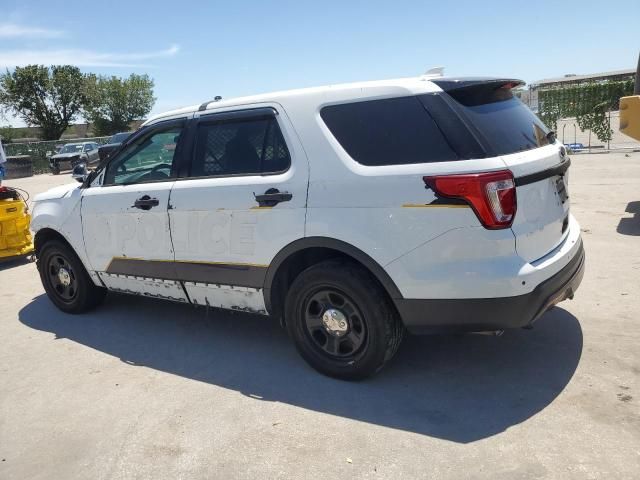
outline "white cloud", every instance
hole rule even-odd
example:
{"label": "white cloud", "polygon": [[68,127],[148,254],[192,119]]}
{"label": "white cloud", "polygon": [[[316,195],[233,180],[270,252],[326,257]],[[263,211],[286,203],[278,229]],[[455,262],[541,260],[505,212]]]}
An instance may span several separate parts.
{"label": "white cloud", "polygon": [[0,23],[0,38],[57,38],[65,36],[65,32],[58,30],[27,26],[13,23]]}
{"label": "white cloud", "polygon": [[167,49],[158,51],[126,53],[103,53],[91,50],[75,49],[24,50],[14,50],[0,51],[0,67],[11,67],[35,64],[54,65],[62,65],[66,64],[84,67],[147,67],[151,65],[142,62],[155,59],[175,56],[180,50],[178,45],[172,45]]}

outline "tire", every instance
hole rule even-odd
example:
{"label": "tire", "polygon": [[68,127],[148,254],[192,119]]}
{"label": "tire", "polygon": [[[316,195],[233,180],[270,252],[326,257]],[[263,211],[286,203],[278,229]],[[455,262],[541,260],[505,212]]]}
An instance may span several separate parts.
{"label": "tire", "polygon": [[361,380],[378,372],[396,353],[404,334],[404,328],[395,309],[386,293],[374,278],[362,267],[354,263],[336,260],[330,260],[311,266],[298,275],[290,287],[285,304],[285,320],[288,332],[293,339],[299,353],[315,370],[332,377],[347,380]]}
{"label": "tire", "polygon": [[53,175],[59,175],[60,173],[60,167],[58,163],[56,163],[51,167],[51,171]]}
{"label": "tire", "polygon": [[88,274],[79,258],[69,246],[58,240],[50,240],[42,247],[37,257],[37,266],[43,286],[49,298],[55,306],[64,312],[74,314],[86,312],[98,306],[103,300],[106,294],[106,289],[96,286]]}

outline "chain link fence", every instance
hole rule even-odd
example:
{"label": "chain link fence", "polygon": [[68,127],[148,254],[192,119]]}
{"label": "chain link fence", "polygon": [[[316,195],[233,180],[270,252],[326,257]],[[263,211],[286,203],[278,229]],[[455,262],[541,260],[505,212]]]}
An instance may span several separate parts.
{"label": "chain link fence", "polygon": [[111,137],[92,137],[90,138],[82,138],[70,140],[44,141],[20,143],[13,143],[3,144],[4,149],[7,156],[15,156],[26,155],[30,156],[33,162],[33,174],[48,173],[49,171],[48,157],[55,154],[60,146],[70,143],[93,142],[100,144],[98,145],[106,144]]}

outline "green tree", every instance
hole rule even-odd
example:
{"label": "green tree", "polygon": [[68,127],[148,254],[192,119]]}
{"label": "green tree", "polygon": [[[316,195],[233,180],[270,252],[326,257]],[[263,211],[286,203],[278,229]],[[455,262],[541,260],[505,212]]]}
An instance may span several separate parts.
{"label": "green tree", "polygon": [[633,80],[594,82],[540,91],[539,96],[539,116],[544,123],[553,130],[557,130],[557,123],[560,118],[575,117],[578,124],[582,130],[591,130],[601,142],[606,142],[611,140],[613,132],[610,126],[607,112],[618,109],[619,99],[624,96],[632,95],[633,89]]}
{"label": "green tree", "polygon": [[5,127],[0,127],[0,140],[1,140],[6,143],[11,141],[15,138],[15,134],[14,129],[9,126],[3,126]]}
{"label": "green tree", "polygon": [[7,111],[11,112],[22,119],[27,125],[41,127],[43,140],[57,140],[68,127],[72,121],[80,111],[84,101],[84,89],[85,77],[78,68],[70,65],[48,67],[40,65],[30,65],[23,67],[18,67],[12,72],[7,71],[0,76],[0,105]]}
{"label": "green tree", "polygon": [[124,79],[115,76],[107,77],[103,76],[89,75],[85,86],[86,101],[84,107],[84,115],[93,125],[94,135],[110,135],[122,131],[127,131],[131,122],[145,117],[151,110],[156,100],[153,95],[154,81],[147,75],[139,75],[133,74]]}

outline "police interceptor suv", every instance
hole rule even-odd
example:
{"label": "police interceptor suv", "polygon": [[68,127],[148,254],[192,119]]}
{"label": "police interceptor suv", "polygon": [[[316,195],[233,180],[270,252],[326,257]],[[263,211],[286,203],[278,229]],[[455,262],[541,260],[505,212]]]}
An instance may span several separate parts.
{"label": "police interceptor suv", "polygon": [[512,95],[517,79],[427,77],[351,84],[298,90],[227,100],[219,100],[153,117],[123,143],[106,164],[80,179],[82,183],[55,188],[36,197],[32,222],[40,276],[50,300],[63,312],[82,313],[98,305],[109,290],[186,303],[280,316],[301,355],[316,370],[338,378],[357,379],[376,373],[395,353],[405,332],[488,331],[529,326],[554,304],[573,296],[583,276],[584,256],[579,225],[570,213],[568,186],[570,160],[563,147],[531,111]]}

